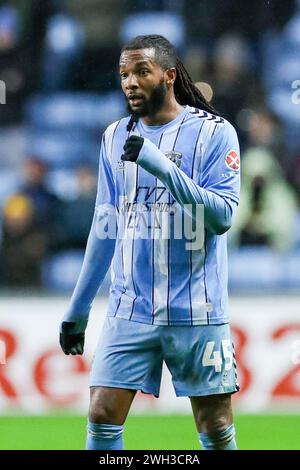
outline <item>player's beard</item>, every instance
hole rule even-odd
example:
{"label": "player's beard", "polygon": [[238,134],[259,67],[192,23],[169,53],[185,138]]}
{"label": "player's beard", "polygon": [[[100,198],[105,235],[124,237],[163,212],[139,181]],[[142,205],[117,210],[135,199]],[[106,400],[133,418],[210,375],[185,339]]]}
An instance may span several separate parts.
{"label": "player's beard", "polygon": [[138,110],[132,110],[129,102],[127,102],[127,106],[128,112],[138,118],[146,116],[153,116],[160,111],[164,104],[166,96],[167,90],[166,86],[164,81],[162,80],[157,86],[153,87],[149,98],[147,99],[143,98],[143,102]]}

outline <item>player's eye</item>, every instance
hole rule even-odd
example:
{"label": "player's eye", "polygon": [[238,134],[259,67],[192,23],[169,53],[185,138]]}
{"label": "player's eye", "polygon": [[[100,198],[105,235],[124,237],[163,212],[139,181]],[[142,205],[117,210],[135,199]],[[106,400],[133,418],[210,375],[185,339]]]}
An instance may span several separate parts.
{"label": "player's eye", "polygon": [[143,69],[139,71],[140,75],[145,76],[150,72],[146,69]]}
{"label": "player's eye", "polygon": [[121,79],[123,79],[123,80],[127,78],[127,74],[125,72],[121,72],[120,75]]}

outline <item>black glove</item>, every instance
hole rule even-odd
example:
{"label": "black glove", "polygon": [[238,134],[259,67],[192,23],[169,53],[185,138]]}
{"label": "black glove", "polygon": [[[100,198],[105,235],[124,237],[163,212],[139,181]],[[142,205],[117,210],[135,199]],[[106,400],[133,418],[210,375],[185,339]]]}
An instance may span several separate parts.
{"label": "black glove", "polygon": [[75,322],[69,322],[63,321],[61,327],[61,331],[59,341],[60,339],[60,345],[63,351],[67,355],[74,355],[78,354],[81,355],[83,354],[84,346],[85,333],[75,333],[77,334],[72,333],[72,328],[73,330],[76,324]]}
{"label": "black glove", "polygon": [[121,157],[121,160],[126,161],[136,162],[137,159],[144,142],[144,138],[141,137],[136,135],[133,135],[128,138],[127,139],[123,148],[125,152]]}

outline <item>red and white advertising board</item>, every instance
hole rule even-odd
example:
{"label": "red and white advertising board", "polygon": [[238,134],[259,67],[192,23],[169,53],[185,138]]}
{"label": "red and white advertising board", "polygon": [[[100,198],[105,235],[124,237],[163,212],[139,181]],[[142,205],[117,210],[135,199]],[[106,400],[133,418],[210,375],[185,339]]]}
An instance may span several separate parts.
{"label": "red and white advertising board", "polygon": [[[13,298],[1,297],[0,302],[0,413],[23,412],[40,414],[60,410],[82,414],[87,413],[88,401],[88,376],[91,362],[105,314],[107,300],[100,298],[95,302],[88,329],[84,356],[64,356],[58,344],[58,331],[60,320],[68,304],[68,299],[59,297],[22,297]],[[231,298],[231,321],[238,365],[241,390],[234,398],[235,410],[242,412],[289,411],[300,413],[300,297],[249,297]],[[168,371],[164,369],[160,399],[138,393],[135,401],[133,411],[154,411],[168,413],[189,411],[189,399],[175,397]]]}

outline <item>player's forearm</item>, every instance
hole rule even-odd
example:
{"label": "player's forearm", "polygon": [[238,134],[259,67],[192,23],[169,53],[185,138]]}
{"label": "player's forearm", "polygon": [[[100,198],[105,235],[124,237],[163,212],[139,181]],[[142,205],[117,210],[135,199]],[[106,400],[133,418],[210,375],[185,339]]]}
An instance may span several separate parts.
{"label": "player's forearm", "polygon": [[69,307],[63,319],[65,321],[71,321],[76,323],[78,331],[84,330],[88,321],[89,313],[94,299],[103,281],[111,262],[113,256],[115,244],[115,238],[101,238],[97,232],[97,216],[95,211],[95,213],[88,240],[83,263],[79,277],[71,299]]}
{"label": "player's forearm", "polygon": [[162,181],[169,190],[175,199],[181,206],[203,204],[204,206],[204,223],[206,228],[214,233],[219,234],[225,233],[231,227],[232,211],[231,206],[224,198],[213,192],[199,186],[172,162],[151,142],[147,141],[143,146],[140,152],[137,162],[139,165]]}

